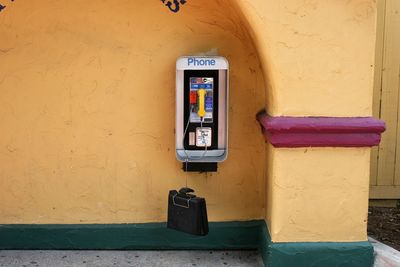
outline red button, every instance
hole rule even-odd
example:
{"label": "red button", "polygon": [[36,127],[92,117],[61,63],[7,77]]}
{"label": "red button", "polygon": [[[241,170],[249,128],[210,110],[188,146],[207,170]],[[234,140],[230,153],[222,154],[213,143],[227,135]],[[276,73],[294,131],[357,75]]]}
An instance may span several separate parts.
{"label": "red button", "polygon": [[195,91],[191,91],[190,94],[190,104],[196,104],[197,102],[197,92]]}

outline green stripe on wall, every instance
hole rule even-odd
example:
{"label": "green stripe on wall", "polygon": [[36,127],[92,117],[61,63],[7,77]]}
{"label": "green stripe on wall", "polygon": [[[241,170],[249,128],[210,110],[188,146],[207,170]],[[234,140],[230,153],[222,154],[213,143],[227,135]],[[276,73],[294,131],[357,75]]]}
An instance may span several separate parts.
{"label": "green stripe on wall", "polygon": [[210,233],[206,236],[194,236],[168,229],[165,223],[123,224],[35,225],[0,225],[0,249],[103,249],[126,250],[151,249],[155,250],[164,249],[173,249],[177,250],[186,249],[233,249],[259,249],[263,257],[265,265],[269,267],[312,266],[331,267],[335,266],[364,267],[373,265],[373,249],[369,242],[304,242],[272,243],[266,224],[262,219],[257,221],[237,222],[218,222],[210,223]]}
{"label": "green stripe on wall", "polygon": [[131,249],[257,249],[260,239],[260,234],[261,228],[266,226],[263,221],[249,221],[245,222],[225,222],[209,223],[210,230],[208,236],[194,236],[166,228],[166,223],[122,224],[91,224],[87,225],[83,224],[75,225],[0,225],[0,249],[112,249],[116,250]]}
{"label": "green stripe on wall", "polygon": [[364,267],[373,266],[374,262],[374,250],[371,244],[367,241],[363,242],[292,242],[282,243],[272,242],[267,226],[261,228],[260,238],[261,242],[259,248],[265,264],[268,267],[296,266],[330,267]]}
{"label": "green stripe on wall", "polygon": [[372,266],[374,260],[373,251],[373,247],[367,242],[332,243],[324,242],[305,243],[273,243],[269,247],[268,257],[263,261],[268,263],[267,266],[302,266],[345,267],[365,267]]}
{"label": "green stripe on wall", "polygon": [[366,267],[373,266],[374,258],[373,246],[368,241],[362,242],[298,242],[276,243],[272,242],[267,228],[263,226],[261,236],[263,239],[260,248],[264,263],[269,267],[279,267],[283,266],[287,267],[296,266],[331,267]]}

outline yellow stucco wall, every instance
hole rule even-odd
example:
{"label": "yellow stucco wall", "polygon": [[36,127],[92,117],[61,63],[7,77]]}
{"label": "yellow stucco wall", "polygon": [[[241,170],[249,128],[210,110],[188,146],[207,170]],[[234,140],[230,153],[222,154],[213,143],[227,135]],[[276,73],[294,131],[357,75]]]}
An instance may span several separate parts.
{"label": "yellow stucco wall", "polygon": [[265,107],[271,115],[316,116],[371,116],[372,78],[375,31],[375,0],[326,1],[222,0],[190,0],[177,15],[172,13],[158,1],[77,1],[60,2],[41,0],[34,3],[16,0],[0,13],[0,123],[2,127],[0,140],[0,223],[105,223],[165,221],[167,190],[185,185],[185,176],[174,156],[174,63],[178,56],[212,51],[228,58],[231,66],[229,156],[216,174],[188,174],[188,185],[207,198],[209,217],[213,221],[258,219],[265,217],[269,225],[273,241],[353,241],[366,239],[366,211],[368,195],[369,148],[274,149],[268,144],[265,152],[264,142],[254,118],[256,112]]}
{"label": "yellow stucco wall", "polygon": [[274,148],[269,145],[267,149],[269,151],[270,165],[273,170],[269,177],[267,185],[267,212],[266,216],[273,242],[340,241],[365,241],[367,237],[366,230],[368,206],[370,148],[312,148],[280,149]]}
{"label": "yellow stucco wall", "polygon": [[352,0],[346,1],[322,0],[286,0],[282,1],[270,0],[236,0],[247,21],[247,25],[253,36],[261,58],[267,83],[267,108],[270,115],[301,116],[372,116],[372,94],[376,14],[376,0]]}
{"label": "yellow stucco wall", "polygon": [[[376,16],[376,0],[329,1],[309,0],[262,1],[236,0],[237,4],[247,22],[246,25],[251,33],[261,60],[266,84],[266,107],[269,114],[275,116],[324,116],[355,117],[372,115],[372,93]],[[266,183],[266,220],[269,226],[272,240],[276,242],[319,241],[358,241],[367,239],[366,228],[368,197],[369,163],[370,148],[323,148],[301,149],[277,149],[267,144],[266,151],[267,178]]]}
{"label": "yellow stucco wall", "polygon": [[15,223],[106,223],[165,221],[168,190],[185,186],[185,174],[181,170],[174,153],[175,87],[175,62],[178,56],[200,53],[213,50],[229,59],[231,68],[229,139],[229,157],[216,174],[188,174],[188,185],[207,198],[209,217],[212,221],[262,219],[264,212],[264,142],[255,118],[255,113],[264,107],[265,99],[264,83],[255,48],[241,21],[229,1],[189,1],[178,14],[171,13],[160,1],[59,1],[11,1],[0,14],[0,93],[0,224]]}

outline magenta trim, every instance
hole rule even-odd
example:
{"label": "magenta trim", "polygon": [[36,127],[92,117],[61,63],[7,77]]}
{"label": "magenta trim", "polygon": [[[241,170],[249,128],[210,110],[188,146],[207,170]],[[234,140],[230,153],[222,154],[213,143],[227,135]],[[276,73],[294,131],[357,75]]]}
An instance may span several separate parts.
{"label": "magenta trim", "polygon": [[368,147],[378,145],[381,139],[381,133],[385,131],[385,124],[383,121],[369,117],[353,117],[349,118],[337,117],[269,117],[265,112],[257,114],[257,119],[261,124],[266,140],[276,147]]}

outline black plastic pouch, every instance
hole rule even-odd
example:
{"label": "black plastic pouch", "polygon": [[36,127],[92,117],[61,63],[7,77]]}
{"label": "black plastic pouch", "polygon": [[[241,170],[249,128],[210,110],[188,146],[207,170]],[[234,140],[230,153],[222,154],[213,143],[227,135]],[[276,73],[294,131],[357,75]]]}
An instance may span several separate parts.
{"label": "black plastic pouch", "polygon": [[193,194],[194,190],[187,188],[183,188],[178,191],[174,190],[169,191],[168,202],[168,218],[167,227],[173,229],[187,233],[195,235],[207,235],[209,230],[208,226],[208,222],[206,206],[206,202],[204,198],[200,198]]}

